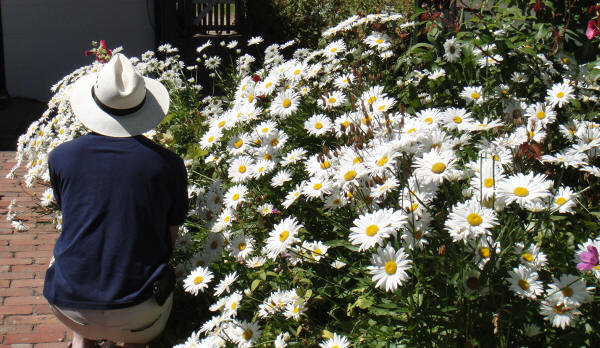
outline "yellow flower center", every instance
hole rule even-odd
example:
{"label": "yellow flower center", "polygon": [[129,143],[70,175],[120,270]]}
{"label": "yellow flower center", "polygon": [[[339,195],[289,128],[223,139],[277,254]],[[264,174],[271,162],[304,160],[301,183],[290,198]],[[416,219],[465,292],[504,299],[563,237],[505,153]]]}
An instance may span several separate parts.
{"label": "yellow flower center", "polygon": [[321,129],[323,126],[323,124],[319,122],[317,122],[316,124],[315,122],[314,128],[319,129]]}
{"label": "yellow flower center", "polygon": [[237,193],[233,195],[232,198],[234,201],[237,201],[240,197],[241,196]]}
{"label": "yellow flower center", "polygon": [[569,297],[573,295],[573,291],[572,288],[571,288],[567,286],[566,288],[565,286],[565,288],[561,290],[562,294],[566,297]]}
{"label": "yellow flower center", "polygon": [[266,160],[271,160],[272,158],[272,156],[271,155],[267,153],[268,154],[266,154],[262,157]]}
{"label": "yellow flower center", "polygon": [[254,96],[253,95],[249,95],[248,98],[248,102],[252,103],[253,99],[254,101]]}
{"label": "yellow flower center", "polygon": [[554,306],[552,307],[553,311],[558,314],[562,314],[568,311],[569,309],[566,307],[562,305],[564,304],[560,304],[556,306]]}
{"label": "yellow flower center", "polygon": [[490,257],[490,253],[491,253],[489,248],[487,247],[480,247],[478,251],[479,255],[483,258],[487,258],[486,259]]}
{"label": "yellow flower center", "polygon": [[384,42],[381,38],[380,38],[376,40],[376,43],[381,44]]}
{"label": "yellow flower center", "polygon": [[478,92],[472,92],[474,93],[470,93],[472,94],[470,95],[472,99],[478,99],[480,98],[480,94],[476,93]]}
{"label": "yellow flower center", "polygon": [[470,213],[467,217],[467,222],[472,226],[479,226],[482,222],[482,217],[476,213]]}
{"label": "yellow flower center", "polygon": [[283,242],[287,239],[289,235],[289,231],[288,230],[284,230],[284,231],[280,233],[279,238],[280,241]]}
{"label": "yellow flower center", "polygon": [[370,237],[374,236],[378,231],[379,229],[377,225],[369,225],[366,229],[366,235]]}
{"label": "yellow flower center", "polygon": [[387,107],[387,105],[385,104],[383,104],[379,106],[378,109],[380,111],[382,111],[386,109]]}
{"label": "yellow flower center", "polygon": [[530,285],[527,281],[523,279],[519,279],[518,283],[520,288],[524,290],[528,290],[530,286]]}
{"label": "yellow flower center", "polygon": [[284,101],[283,99],[282,105],[285,109],[286,108],[290,107],[292,103],[290,99],[285,99]]}
{"label": "yellow flower center", "polygon": [[453,119],[454,122],[458,124],[462,123],[463,120],[462,119],[460,116],[455,116]]}
{"label": "yellow flower center", "polygon": [[302,72],[301,71],[300,69],[296,69],[294,72],[294,75],[298,75]]}
{"label": "yellow flower center", "polygon": [[407,129],[407,134],[409,134],[415,132],[416,132],[416,128],[412,128],[408,130]]}
{"label": "yellow flower center", "polygon": [[513,192],[516,195],[520,197],[525,197],[529,195],[529,192],[527,188],[521,187],[516,187]]}
{"label": "yellow flower center", "polygon": [[532,260],[534,259],[532,254],[530,253],[525,253],[522,255],[522,259],[528,262],[534,261]]}
{"label": "yellow flower center", "polygon": [[547,116],[546,115],[544,111],[540,111],[536,113],[536,117],[539,119],[543,119]]}
{"label": "yellow flower center", "polygon": [[563,205],[566,201],[567,200],[563,197],[560,197],[556,199],[556,204],[559,205]]}
{"label": "yellow flower center", "polygon": [[384,166],[388,161],[388,158],[384,156],[385,157],[380,158],[377,162],[377,165],[380,167]]}
{"label": "yellow flower center", "polygon": [[330,52],[334,53],[338,50],[337,47],[334,47],[330,49]]}
{"label": "yellow flower center", "polygon": [[272,86],[272,82],[269,82],[265,84],[265,87],[268,88],[271,86]]}
{"label": "yellow flower center", "polygon": [[295,314],[297,314],[299,312],[300,308],[298,307],[294,307],[293,311],[291,311]]}
{"label": "yellow flower center", "polygon": [[409,209],[412,213],[413,212],[419,207],[419,203],[416,203],[416,202],[412,204]]}
{"label": "yellow flower center", "polygon": [[193,281],[195,285],[197,285],[203,282],[203,277],[201,276],[196,276]]}
{"label": "yellow flower center", "polygon": [[236,141],[235,141],[233,145],[234,145],[234,148],[239,149],[243,144],[243,140],[239,139]]}
{"label": "yellow flower center", "polygon": [[209,144],[210,143],[214,141],[214,136],[210,136],[208,139]]}
{"label": "yellow flower center", "polygon": [[494,181],[493,178],[486,178],[483,182],[483,183],[485,187],[490,188],[494,185]]}
{"label": "yellow flower center", "polygon": [[558,92],[556,95],[557,98],[563,98],[565,94],[563,93],[565,92],[560,91],[562,92]]}
{"label": "yellow flower center", "polygon": [[354,179],[357,175],[356,171],[354,170],[348,170],[344,175],[345,182],[346,181],[350,181]]}
{"label": "yellow flower center", "polygon": [[433,123],[433,119],[430,117],[426,117],[424,121],[428,124],[431,125]]}
{"label": "yellow flower center", "polygon": [[349,127],[350,124],[349,121],[345,121],[341,123],[343,124],[342,125],[345,127]]}
{"label": "yellow flower center", "polygon": [[362,163],[362,161],[363,161],[361,157],[355,157],[353,160],[353,164]]}
{"label": "yellow flower center", "polygon": [[391,260],[390,260],[386,262],[384,268],[385,268],[385,272],[389,275],[391,275],[395,274],[397,269],[397,265],[395,261]]}
{"label": "yellow flower center", "polygon": [[322,188],[322,184],[320,183],[315,184],[313,187],[315,190],[320,190],[318,189]]}
{"label": "yellow flower center", "polygon": [[321,163],[320,166],[322,169],[326,169],[330,168],[331,165],[329,161],[325,161]]}
{"label": "yellow flower center", "polygon": [[218,123],[218,127],[221,128],[226,124],[226,121],[222,120],[222,121]]}
{"label": "yellow flower center", "polygon": [[230,216],[226,216],[224,219],[225,222],[229,222],[231,219],[231,217]]}
{"label": "yellow flower center", "polygon": [[238,168],[239,173],[245,173],[247,168],[245,167],[247,166],[242,165],[241,164]]}
{"label": "yellow flower center", "polygon": [[336,98],[332,97],[331,96],[328,100],[329,103],[331,104],[336,102]]}
{"label": "yellow flower center", "polygon": [[243,339],[247,341],[251,339],[253,334],[252,335],[252,331],[250,329],[246,329],[242,334]]}
{"label": "yellow flower center", "polygon": [[272,140],[271,141],[271,146],[277,146],[279,142],[277,138],[276,138]]}
{"label": "yellow flower center", "polygon": [[322,254],[322,250],[318,248],[317,248],[313,250],[313,255],[320,255]]}
{"label": "yellow flower center", "polygon": [[447,166],[443,163],[441,162],[437,162],[432,165],[431,170],[434,173],[439,174],[445,171],[446,167]]}
{"label": "yellow flower center", "polygon": [[368,104],[373,104],[376,100],[377,98],[375,96],[371,96],[368,100],[368,102],[367,100]]}
{"label": "yellow flower center", "polygon": [[238,250],[243,251],[247,246],[245,242],[241,242],[238,246]]}

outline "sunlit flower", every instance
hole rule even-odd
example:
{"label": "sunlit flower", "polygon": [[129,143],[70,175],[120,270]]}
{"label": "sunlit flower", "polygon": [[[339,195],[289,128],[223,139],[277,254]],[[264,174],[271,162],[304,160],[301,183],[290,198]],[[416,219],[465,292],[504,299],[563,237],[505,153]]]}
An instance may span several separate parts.
{"label": "sunlit flower", "polygon": [[274,226],[273,230],[269,233],[269,237],[266,241],[265,249],[269,258],[274,259],[280,254],[288,249],[293,244],[299,241],[297,237],[298,232],[303,226],[293,217],[287,217],[279,223]]}
{"label": "sunlit flower", "polygon": [[507,273],[511,276],[507,279],[510,284],[510,288],[518,297],[525,298],[534,299],[543,293],[543,284],[539,281],[537,272],[529,268],[520,265]]}
{"label": "sunlit flower", "polygon": [[558,83],[554,84],[547,92],[546,101],[548,101],[552,107],[557,106],[560,108],[574,98],[574,90],[572,86],[568,82]]}
{"label": "sunlit flower", "polygon": [[385,248],[377,248],[377,253],[372,254],[371,261],[372,265],[367,267],[367,268],[372,276],[372,280],[376,283],[375,288],[383,288],[388,292],[393,292],[406,281],[409,277],[406,271],[411,268],[412,261],[408,257],[403,248],[395,251],[392,246],[388,244]]}
{"label": "sunlit flower", "polygon": [[183,285],[185,291],[195,295],[199,292],[203,292],[214,277],[211,271],[204,267],[196,267],[185,279]]}

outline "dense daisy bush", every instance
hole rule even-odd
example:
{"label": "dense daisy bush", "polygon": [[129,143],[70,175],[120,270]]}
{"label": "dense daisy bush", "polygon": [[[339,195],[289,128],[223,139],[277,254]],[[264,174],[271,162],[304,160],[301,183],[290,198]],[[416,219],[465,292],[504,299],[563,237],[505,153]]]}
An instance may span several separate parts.
{"label": "dense daisy bush", "polygon": [[[210,303],[210,319],[195,324],[177,347],[268,346],[368,347],[483,345],[598,345],[600,308],[595,289],[600,279],[598,194],[600,127],[597,117],[600,66],[596,62],[580,63],[566,52],[556,51],[552,28],[508,6],[493,16],[467,18],[456,31],[433,21],[424,26],[395,13],[351,17],[323,32],[324,44],[317,50],[294,48],[292,43],[270,45],[255,37],[248,42],[249,50],[266,45],[256,56],[237,52],[238,42],[222,43],[232,49],[231,67],[224,67],[227,57],[202,57],[202,45],[198,66],[184,67],[173,52],[162,62],[148,54],[136,63],[141,72],[160,77],[170,88],[173,100],[172,113],[152,137],[185,157],[189,173],[191,212],[178,241],[176,257],[179,281],[188,296],[202,297]],[[99,67],[96,63],[69,76],[59,84],[49,110],[19,141],[19,159],[30,167],[25,181],[46,180],[45,158],[54,146],[84,132],[71,115],[65,96],[72,80]],[[206,68],[225,95],[201,97],[192,75]],[[426,27],[428,41],[415,42],[413,33]],[[52,197],[42,197],[41,205],[52,206]]]}

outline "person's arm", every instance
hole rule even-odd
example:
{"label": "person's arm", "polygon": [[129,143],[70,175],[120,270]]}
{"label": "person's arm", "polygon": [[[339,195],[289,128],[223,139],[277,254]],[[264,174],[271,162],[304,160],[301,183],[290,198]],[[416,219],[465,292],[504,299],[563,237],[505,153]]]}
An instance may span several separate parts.
{"label": "person's arm", "polygon": [[179,226],[169,226],[170,235],[171,235],[172,246],[174,247],[177,239],[178,235]]}

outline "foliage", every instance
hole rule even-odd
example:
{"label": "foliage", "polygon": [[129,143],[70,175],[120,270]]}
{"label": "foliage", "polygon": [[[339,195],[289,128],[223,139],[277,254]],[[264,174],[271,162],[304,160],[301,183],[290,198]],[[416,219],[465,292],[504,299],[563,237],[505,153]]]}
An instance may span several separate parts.
{"label": "foliage", "polygon": [[393,0],[271,0],[256,0],[248,3],[247,9],[248,25],[249,32],[262,35],[269,42],[283,42],[294,39],[302,47],[314,47],[318,44],[322,32],[327,28],[354,14],[379,13],[385,11],[398,11],[406,14],[410,9],[410,2]]}
{"label": "foliage", "polygon": [[[143,58],[136,66],[146,74],[157,74],[171,87],[172,112],[153,137],[186,158],[193,208],[179,238],[175,260],[184,292],[178,289],[178,301],[198,304],[186,316],[189,338],[180,338],[181,346],[258,345],[344,347],[447,346],[598,345],[599,302],[594,288],[600,279],[598,221],[600,123],[598,119],[598,61],[580,64],[577,56],[556,46],[556,22],[541,20],[529,7],[500,2],[490,5],[491,16],[458,14],[463,20],[454,27],[429,11],[417,11],[412,21],[397,13],[350,17],[324,31],[317,48],[291,50],[292,43],[270,45],[254,55],[239,54],[231,41],[231,66],[223,67],[228,58],[207,57],[200,60],[204,66],[182,67],[172,55],[164,62]],[[21,160],[32,164],[27,180],[43,179],[45,155],[57,142],[50,141],[64,129],[63,122],[76,125],[64,96],[70,81],[99,67],[96,62],[62,83],[50,112],[19,141]],[[199,98],[191,75],[207,68],[225,95]],[[573,39],[583,40],[583,27],[572,30]],[[182,332],[183,319],[168,332]],[[246,49],[251,52],[261,40],[251,41]],[[214,316],[206,321],[204,307],[208,307]],[[573,7],[579,17],[586,17],[581,7]]]}

